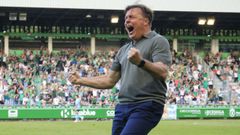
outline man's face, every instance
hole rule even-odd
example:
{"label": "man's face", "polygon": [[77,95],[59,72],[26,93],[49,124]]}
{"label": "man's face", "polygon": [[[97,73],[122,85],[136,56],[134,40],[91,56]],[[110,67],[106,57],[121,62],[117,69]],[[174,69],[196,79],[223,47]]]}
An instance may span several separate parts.
{"label": "man's face", "polygon": [[145,28],[148,23],[147,19],[143,17],[141,9],[137,8],[133,8],[129,10],[128,10],[125,15],[125,23],[124,23],[126,31],[127,31],[129,38],[134,39],[132,40],[137,40],[141,39],[141,37],[145,34],[146,30]]}

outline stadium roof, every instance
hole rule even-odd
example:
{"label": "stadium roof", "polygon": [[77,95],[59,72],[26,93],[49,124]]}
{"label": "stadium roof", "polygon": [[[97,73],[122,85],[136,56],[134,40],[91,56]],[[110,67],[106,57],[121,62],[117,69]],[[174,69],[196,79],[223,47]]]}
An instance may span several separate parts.
{"label": "stadium roof", "polygon": [[[84,26],[105,27],[123,27],[124,15],[122,10],[101,10],[79,9],[70,9],[36,8],[32,8],[0,7],[0,26],[7,25],[15,25],[40,26],[38,25],[45,26]],[[181,12],[159,11],[154,11],[154,18],[153,27],[164,28],[192,28],[207,27],[215,29],[240,29],[240,13],[231,13],[209,12]],[[198,21],[199,17],[206,17],[204,18],[213,17],[217,20],[216,21],[214,26],[199,26]],[[119,23],[115,24],[111,24],[110,19],[112,15],[119,16]],[[13,21],[9,20],[9,16],[12,12],[17,14],[17,20]],[[26,13],[26,21],[20,21],[19,18],[20,13]],[[92,17],[85,17],[89,15]]]}
{"label": "stadium roof", "polygon": [[196,12],[194,11],[201,12],[223,12],[236,13],[240,13],[240,10],[238,5],[240,5],[240,1],[238,0],[220,0],[222,1],[216,0],[203,0],[199,1],[193,0],[113,0],[59,0],[41,0],[43,1],[35,0],[0,0],[0,6],[3,7],[17,7],[38,8],[58,8],[79,9],[92,9],[113,10],[123,10],[127,5],[136,4],[142,4],[146,5],[155,11],[185,11]]}

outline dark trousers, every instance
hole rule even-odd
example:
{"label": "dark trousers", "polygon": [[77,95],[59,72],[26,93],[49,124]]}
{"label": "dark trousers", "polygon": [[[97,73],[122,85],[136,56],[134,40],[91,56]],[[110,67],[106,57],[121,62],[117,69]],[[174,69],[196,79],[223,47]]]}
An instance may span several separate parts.
{"label": "dark trousers", "polygon": [[147,102],[128,104],[118,104],[115,109],[115,116],[113,121],[112,134],[113,135],[146,135],[158,124],[161,119],[163,113],[164,105],[158,103],[153,101],[147,101]]}

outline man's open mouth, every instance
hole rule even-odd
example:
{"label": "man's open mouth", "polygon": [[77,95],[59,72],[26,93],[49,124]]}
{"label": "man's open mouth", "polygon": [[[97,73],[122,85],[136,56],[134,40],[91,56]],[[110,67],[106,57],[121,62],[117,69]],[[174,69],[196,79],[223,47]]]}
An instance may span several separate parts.
{"label": "man's open mouth", "polygon": [[130,34],[134,29],[134,27],[132,26],[128,26],[127,29],[129,32]]}

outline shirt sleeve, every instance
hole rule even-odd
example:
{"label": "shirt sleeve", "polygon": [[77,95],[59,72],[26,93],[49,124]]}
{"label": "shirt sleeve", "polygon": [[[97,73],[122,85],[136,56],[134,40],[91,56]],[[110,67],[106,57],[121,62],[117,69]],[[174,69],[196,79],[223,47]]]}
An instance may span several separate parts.
{"label": "shirt sleeve", "polygon": [[158,62],[160,61],[167,65],[171,65],[172,61],[171,51],[170,50],[170,46],[168,40],[166,38],[159,36],[161,37],[157,37],[154,42],[153,44],[152,55],[153,62]]}
{"label": "shirt sleeve", "polygon": [[120,71],[121,69],[120,58],[120,54],[121,50],[119,50],[113,61],[110,69],[114,71]]}

